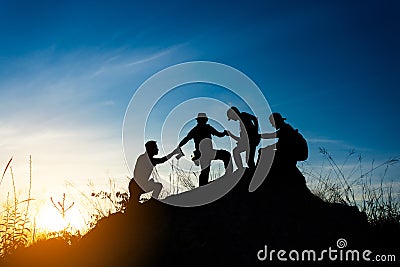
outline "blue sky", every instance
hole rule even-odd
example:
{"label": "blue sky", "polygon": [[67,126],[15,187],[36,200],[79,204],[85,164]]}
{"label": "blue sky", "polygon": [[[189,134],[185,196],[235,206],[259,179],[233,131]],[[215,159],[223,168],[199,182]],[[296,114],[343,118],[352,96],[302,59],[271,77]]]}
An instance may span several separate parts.
{"label": "blue sky", "polygon": [[[122,123],[127,106],[135,90],[153,74],[175,64],[195,60],[215,61],[232,66],[249,76],[263,92],[273,111],[281,112],[295,128],[299,128],[309,141],[311,151],[310,162],[317,164],[321,159],[317,147],[326,147],[340,157],[353,147],[366,158],[380,161],[400,154],[399,127],[398,123],[400,90],[400,4],[396,1],[217,1],[159,1],[0,1],[0,150],[1,165],[5,165],[10,156],[14,156],[15,172],[25,179],[28,167],[27,163],[28,155],[33,154],[34,170],[40,183],[35,184],[37,192],[45,192],[69,179],[80,185],[91,179],[100,181],[110,176],[124,180],[128,173],[124,161],[121,144]],[[204,92],[210,97],[216,97],[220,92],[214,89]],[[135,151],[139,154],[143,149],[139,143]]]}

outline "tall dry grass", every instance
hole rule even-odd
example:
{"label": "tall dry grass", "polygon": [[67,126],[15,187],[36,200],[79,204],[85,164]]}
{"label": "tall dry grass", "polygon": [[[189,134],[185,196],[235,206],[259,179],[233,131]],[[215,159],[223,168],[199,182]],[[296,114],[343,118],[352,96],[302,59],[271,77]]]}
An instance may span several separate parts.
{"label": "tall dry grass", "polygon": [[[32,221],[31,208],[31,202],[35,200],[31,197],[32,181],[32,156],[29,156],[29,176],[28,189],[26,198],[21,198],[17,193],[17,187],[12,165],[13,158],[11,157],[4,170],[0,182],[0,187],[5,178],[10,176],[11,184],[11,194],[9,191],[5,201],[2,205],[0,212],[0,258],[3,258],[11,254],[16,250],[47,239],[55,238],[64,240],[66,243],[70,244],[81,237],[80,233],[76,231],[74,232],[66,225],[63,230],[55,232],[38,232],[35,217]],[[65,215],[71,207],[69,206],[65,206],[65,193],[64,196],[63,201],[56,204],[52,199],[54,207],[65,217]]]}
{"label": "tall dry grass", "polygon": [[[86,213],[89,213],[89,217],[86,223],[87,229],[84,231],[88,231],[94,227],[99,220],[112,214],[120,212],[125,212],[129,199],[129,195],[126,188],[125,190],[118,188],[115,180],[111,178],[108,178],[108,189],[98,190],[93,182],[89,181],[88,185],[89,189],[87,190],[83,190],[77,187],[70,182],[67,183],[67,186],[71,187],[74,191],[79,197],[79,204],[85,209]],[[129,179],[127,176],[127,183]]]}
{"label": "tall dry grass", "polygon": [[360,211],[365,212],[369,220],[372,225],[391,223],[400,224],[400,188],[394,186],[393,181],[387,181],[387,175],[390,167],[400,162],[400,158],[390,158],[380,163],[373,161],[369,166],[364,163],[361,155],[357,155],[354,149],[350,151],[341,164],[337,162],[328,150],[324,148],[320,148],[320,152],[324,160],[320,167],[317,169],[311,166],[306,162],[299,166],[306,178],[312,192],[323,200],[333,203],[341,203],[358,207]]}
{"label": "tall dry grass", "polygon": [[[170,164],[171,170],[168,176],[168,186],[164,188],[161,194],[162,198],[172,195],[178,194],[190,190],[194,190],[197,186],[198,188],[200,171],[194,171],[194,162],[187,171],[179,165],[179,160],[171,160]],[[219,163],[216,168],[211,168],[209,176],[209,180],[212,181],[218,179],[222,175],[223,171]],[[158,173],[156,168],[153,173],[153,178],[157,181],[161,181],[162,179]]]}
{"label": "tall dry grass", "polygon": [[[385,181],[391,166],[399,163],[399,158],[392,158],[378,164],[373,161],[367,168],[362,158],[352,150],[340,165],[326,149],[321,148],[320,152],[323,158],[323,162],[319,168],[313,167],[306,162],[299,166],[306,178],[313,193],[328,202],[342,203],[357,207],[367,214],[369,220],[372,225],[384,225],[388,223],[400,225],[400,209],[399,188],[395,187],[393,183]],[[14,175],[12,167],[12,157],[7,163],[0,181],[0,187],[4,179],[11,177],[12,191],[8,194],[2,210],[0,210],[0,258],[10,254],[16,249],[27,246],[45,239],[60,238],[71,244],[82,238],[81,232],[74,232],[67,228],[58,232],[42,234],[37,232],[35,221],[29,218],[30,202],[34,200],[31,196],[32,178],[32,158],[29,157],[29,187],[27,195],[22,201],[18,200]],[[117,212],[124,212],[127,206],[129,195],[127,190],[118,189],[115,181],[110,178],[108,190],[95,190],[92,182],[92,193],[88,194],[75,187],[80,197],[79,203],[85,207],[91,215],[87,223],[88,229],[93,228],[100,219]],[[170,188],[165,189],[164,195],[176,194],[197,187],[199,173],[190,169],[186,171],[181,168],[178,162],[171,161],[171,173],[169,177]],[[66,196],[63,194],[63,200],[58,203],[53,201],[54,207],[65,216],[74,202],[66,203]],[[216,169],[210,174],[211,180],[220,177],[221,169]]]}
{"label": "tall dry grass", "polygon": [[6,201],[2,206],[3,209],[0,213],[1,217],[0,224],[0,258],[10,254],[16,249],[27,246],[27,245],[35,241],[35,228],[29,217],[30,202],[34,199],[31,198],[32,174],[32,159],[30,155],[29,160],[30,175],[29,176],[29,186],[27,198],[21,201],[18,200],[14,175],[13,170],[11,165],[13,158],[11,157],[4,170],[0,182],[0,186],[4,179],[7,172],[9,172],[12,184],[12,196],[9,192],[7,195]]}

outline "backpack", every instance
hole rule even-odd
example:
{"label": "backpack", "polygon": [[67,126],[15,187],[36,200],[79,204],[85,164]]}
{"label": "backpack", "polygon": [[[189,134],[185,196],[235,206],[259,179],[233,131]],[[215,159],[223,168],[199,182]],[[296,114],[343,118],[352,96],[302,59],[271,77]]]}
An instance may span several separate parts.
{"label": "backpack", "polygon": [[293,137],[293,149],[292,147],[294,159],[295,159],[298,161],[303,161],[307,160],[308,156],[308,147],[307,142],[303,136],[299,132],[297,128],[294,132]]}

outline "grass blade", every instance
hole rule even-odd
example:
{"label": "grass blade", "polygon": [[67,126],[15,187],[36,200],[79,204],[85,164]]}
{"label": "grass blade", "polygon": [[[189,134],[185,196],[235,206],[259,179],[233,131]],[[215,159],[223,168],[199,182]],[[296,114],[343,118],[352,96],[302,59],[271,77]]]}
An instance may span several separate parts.
{"label": "grass blade", "polygon": [[12,156],[8,162],[8,164],[7,164],[5,169],[2,175],[2,177],[0,181],[0,186],[4,178],[6,172],[12,161],[13,157]]}

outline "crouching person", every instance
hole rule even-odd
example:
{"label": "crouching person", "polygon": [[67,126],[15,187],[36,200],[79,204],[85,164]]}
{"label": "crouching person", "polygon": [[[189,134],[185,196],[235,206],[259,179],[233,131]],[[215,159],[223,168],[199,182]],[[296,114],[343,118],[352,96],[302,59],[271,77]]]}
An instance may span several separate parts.
{"label": "crouching person", "polygon": [[[162,189],[162,184],[156,181],[150,177],[153,170],[156,165],[163,163],[175,155],[181,153],[181,149],[177,148],[167,155],[163,157],[159,158],[153,157],[158,154],[159,150],[156,141],[148,141],[145,145],[146,152],[142,154],[137,158],[136,163],[134,169],[134,176],[131,180],[129,184],[130,200],[137,199],[138,201],[141,194],[153,191],[152,196],[153,198],[157,199]],[[138,184],[142,190],[142,192],[138,192],[138,188]]]}

